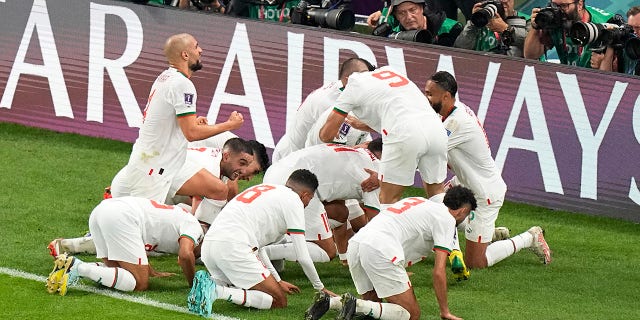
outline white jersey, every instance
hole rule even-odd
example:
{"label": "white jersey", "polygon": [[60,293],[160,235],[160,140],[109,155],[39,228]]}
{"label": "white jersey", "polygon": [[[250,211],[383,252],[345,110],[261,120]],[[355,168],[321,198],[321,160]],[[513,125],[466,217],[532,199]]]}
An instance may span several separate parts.
{"label": "white jersey", "polygon": [[239,137],[233,133],[229,131],[225,131],[220,133],[206,139],[193,141],[189,142],[188,145],[189,148],[199,148],[203,147],[212,148],[217,148],[222,149],[225,143],[229,140],[233,138]]}
{"label": "white jersey", "polygon": [[179,238],[186,237],[193,240],[195,247],[201,242],[204,236],[201,226],[195,217],[187,211],[179,207],[162,204],[149,199],[134,197],[121,197],[104,200],[98,205],[104,208],[121,205],[131,208],[131,210],[110,212],[110,214],[123,216],[119,220],[122,224],[133,223],[138,223],[141,228],[141,235],[144,242],[146,251],[150,251],[175,254],[179,253]]}
{"label": "white jersey", "polygon": [[152,87],[143,115],[143,123],[139,131],[139,135],[133,146],[129,161],[129,165],[152,175],[157,173],[166,177],[170,177],[174,175],[184,162],[186,153],[187,141],[182,132],[176,117],[195,114],[197,97],[194,85],[186,76],[174,68],[170,67],[158,76]]}
{"label": "white jersey", "polygon": [[214,221],[206,235],[204,240],[212,240],[227,241],[231,239],[236,242],[245,243],[258,249],[281,239],[283,235],[288,233],[299,234],[304,234],[305,223],[304,218],[304,206],[298,195],[286,186],[280,185],[262,184],[250,188],[239,194],[227,203]]}
{"label": "white jersey", "polygon": [[284,184],[292,172],[298,169],[307,169],[315,174],[319,183],[316,193],[320,201],[326,201],[356,199],[363,202],[366,206],[379,211],[379,190],[368,192],[363,192],[360,183],[370,176],[364,169],[366,168],[378,172],[378,160],[367,149],[355,148],[334,144],[321,144],[302,149],[292,153],[271,166],[265,174],[263,181],[267,183]]}
{"label": "white jersey", "polygon": [[455,219],[449,212],[445,205],[431,201],[421,197],[411,197],[399,201],[383,211],[370,221],[351,238],[350,242],[364,243],[381,249],[387,256],[390,261],[402,261],[406,267],[417,262],[434,250],[441,250],[448,253],[454,248],[454,241],[457,236]]}
{"label": "white jersey", "polygon": [[173,178],[167,196],[167,203],[175,203],[180,202],[180,199],[174,199],[178,190],[190,179],[197,174],[200,170],[205,169],[215,176],[219,178],[224,182],[228,181],[228,177],[222,177],[220,170],[220,163],[222,159],[222,150],[218,148],[199,147],[201,148],[188,148],[185,161],[182,167],[178,171],[178,172]]}
{"label": "white jersey", "polygon": [[[345,122],[343,122],[338,133],[338,137],[331,142],[350,146],[354,146],[372,140],[370,133],[365,131],[355,129]],[[326,122],[327,119],[333,110],[332,108],[329,108],[323,112],[313,125],[307,135],[307,138],[305,143],[305,147],[314,146],[314,145],[323,144],[324,142],[320,140],[319,134],[321,129]]]}
{"label": "white jersey", "polygon": [[371,72],[354,73],[349,77],[347,85],[334,106],[335,111],[345,115],[351,111],[360,120],[376,131],[380,133],[384,142],[390,142],[403,140],[403,136],[411,135],[413,130],[421,130],[427,128],[442,127],[441,121],[420,89],[412,82],[398,72],[387,66]]}
{"label": "white jersey", "polygon": [[333,106],[337,98],[341,92],[342,83],[339,79],[311,92],[306,98],[295,113],[295,117],[292,125],[276,145],[273,154],[273,162],[276,162],[290,153],[304,148],[308,133],[315,122],[325,110]]}
{"label": "white jersey", "polygon": [[457,179],[460,184],[471,189],[474,193],[479,202],[486,203],[488,199],[490,203],[503,199],[506,192],[506,186],[492,156],[487,137],[481,124],[473,111],[467,105],[457,101],[454,109],[443,121],[448,137],[448,165],[455,174]]}

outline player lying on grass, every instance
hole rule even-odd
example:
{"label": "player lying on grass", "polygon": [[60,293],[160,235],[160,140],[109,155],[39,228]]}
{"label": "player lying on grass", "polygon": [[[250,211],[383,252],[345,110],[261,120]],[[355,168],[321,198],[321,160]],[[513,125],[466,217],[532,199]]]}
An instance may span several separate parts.
{"label": "player lying on grass", "polygon": [[236,304],[259,309],[282,308],[287,306],[287,293],[300,292],[298,287],[281,279],[264,252],[263,247],[280,239],[286,234],[290,234],[298,262],[315,289],[330,295],[335,295],[325,288],[318,275],[305,244],[305,232],[304,209],[310,201],[318,185],[317,177],[307,169],[293,171],[285,185],[266,184],[256,185],[242,192],[228,203],[213,222],[203,241],[202,250],[202,259],[209,272],[201,270],[196,273],[193,286],[188,296],[188,306],[191,311],[207,317],[211,315],[213,302],[217,299],[225,300]]}
{"label": "player lying on grass", "polygon": [[161,204],[149,199],[130,197],[122,197],[103,200],[92,212],[89,219],[89,228],[95,244],[97,258],[102,259],[103,263],[84,262],[75,257],[63,253],[56,257],[53,270],[47,280],[47,290],[51,293],[57,292],[61,295],[65,295],[69,286],[73,284],[80,278],[88,278],[104,286],[123,291],[142,291],[148,288],[148,280],[150,276],[169,277],[170,273],[157,272],[149,265],[146,250],[177,254],[179,264],[189,285],[192,284],[195,271],[195,261],[199,253],[199,244],[204,236],[206,226],[202,226],[193,215],[180,207]]}

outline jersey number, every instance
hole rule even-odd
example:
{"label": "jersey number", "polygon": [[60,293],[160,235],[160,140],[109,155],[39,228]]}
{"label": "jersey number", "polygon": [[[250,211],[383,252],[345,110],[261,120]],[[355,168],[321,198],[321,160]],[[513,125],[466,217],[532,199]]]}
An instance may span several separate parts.
{"label": "jersey number", "polygon": [[[424,199],[416,198],[408,198],[403,202],[399,204],[395,204],[394,207],[389,207],[387,210],[393,213],[399,214],[402,213],[412,207],[422,203],[426,201]],[[400,207],[398,206],[403,205]]]}
{"label": "jersey number", "polygon": [[241,202],[249,204],[250,203],[258,197],[264,192],[275,189],[275,187],[274,186],[266,185],[259,185],[248,189],[243,192],[236,197],[236,201],[237,200]]}
{"label": "jersey number", "polygon": [[386,70],[382,70],[371,75],[381,80],[397,80],[393,82],[389,81],[388,85],[391,87],[398,87],[403,86],[409,83],[409,80],[402,76],[397,74],[394,72]]}

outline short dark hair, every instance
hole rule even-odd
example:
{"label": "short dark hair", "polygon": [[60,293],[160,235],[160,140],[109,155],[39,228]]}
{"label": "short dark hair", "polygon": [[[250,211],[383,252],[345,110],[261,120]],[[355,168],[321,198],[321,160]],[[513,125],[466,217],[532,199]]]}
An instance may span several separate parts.
{"label": "short dark hair", "polygon": [[319,184],[316,175],[310,171],[306,169],[298,169],[293,171],[289,177],[287,183],[291,182],[300,186],[308,189],[312,192],[315,192]]}
{"label": "short dark hair", "polygon": [[454,77],[449,72],[445,71],[438,71],[431,76],[429,80],[430,80],[437,84],[444,90],[451,93],[452,97],[455,97],[457,90],[457,83]]}
{"label": "short dark hair", "polygon": [[262,172],[265,172],[271,164],[266,148],[263,144],[255,140],[248,140],[247,143],[252,147],[255,162],[256,160],[259,164]]}
{"label": "short dark hair", "polygon": [[223,146],[223,151],[231,151],[237,153],[244,153],[253,154],[253,150],[251,145],[245,140],[241,138],[237,137],[235,137],[226,141]]}
{"label": "short dark hair", "polygon": [[473,193],[470,189],[460,186],[455,186],[446,191],[443,202],[447,207],[455,211],[465,205],[469,205],[472,211],[477,208],[477,202]]}
{"label": "short dark hair", "polygon": [[358,57],[353,57],[344,61],[341,65],[339,69],[339,78],[341,79],[350,75],[356,71],[358,64],[363,63],[367,68],[369,72],[375,70],[374,66],[366,60]]}
{"label": "short dark hair", "polygon": [[635,16],[636,14],[640,13],[640,6],[633,6],[635,7],[631,7],[627,12],[627,18],[631,16]]}
{"label": "short dark hair", "polygon": [[368,143],[367,148],[367,149],[373,153],[380,152],[381,154],[383,147],[382,139],[380,137],[375,139],[374,139]]}

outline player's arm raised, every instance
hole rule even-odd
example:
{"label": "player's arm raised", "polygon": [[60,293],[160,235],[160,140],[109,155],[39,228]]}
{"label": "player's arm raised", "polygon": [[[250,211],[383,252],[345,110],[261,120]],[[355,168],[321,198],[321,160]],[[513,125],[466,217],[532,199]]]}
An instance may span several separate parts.
{"label": "player's arm raised", "polygon": [[178,117],[178,123],[185,137],[189,141],[195,141],[205,139],[223,132],[237,129],[241,127],[244,121],[242,114],[236,111],[233,111],[228,120],[222,123],[211,125],[203,122],[202,119],[193,114]]}

